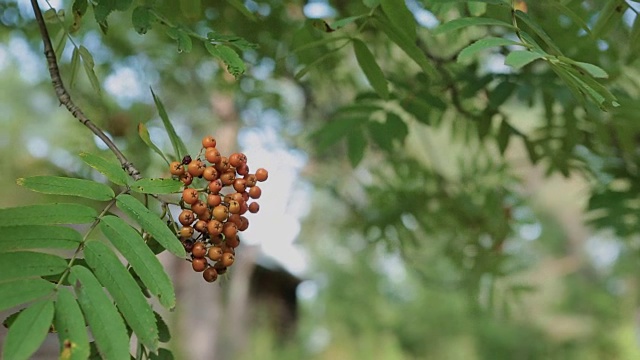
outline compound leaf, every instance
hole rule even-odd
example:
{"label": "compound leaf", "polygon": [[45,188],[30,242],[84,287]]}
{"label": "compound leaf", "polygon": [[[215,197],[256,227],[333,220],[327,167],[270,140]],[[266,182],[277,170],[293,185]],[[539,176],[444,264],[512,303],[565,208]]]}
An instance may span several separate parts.
{"label": "compound leaf", "polygon": [[14,360],[29,359],[33,353],[37,350],[45,339],[51,325],[54,313],[54,304],[52,299],[48,299],[33,304],[20,313],[9,329],[5,340],[2,354],[4,359],[10,359]]}
{"label": "compound leaf", "polygon": [[33,191],[48,194],[76,196],[101,201],[107,201],[112,199],[115,195],[112,189],[108,186],[91,180],[52,176],[32,176],[34,177],[20,178],[17,180],[17,184],[25,187]]}

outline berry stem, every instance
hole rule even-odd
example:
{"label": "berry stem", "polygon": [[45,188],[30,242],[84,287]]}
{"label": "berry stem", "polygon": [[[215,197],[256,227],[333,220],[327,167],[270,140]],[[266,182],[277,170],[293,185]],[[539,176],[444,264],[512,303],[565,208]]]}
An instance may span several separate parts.
{"label": "berry stem", "polygon": [[44,54],[47,62],[50,75],[54,89],[60,103],[65,106],[70,113],[104,142],[107,146],[115,155],[119,161],[123,169],[135,180],[142,178],[140,172],[124,155],[105,133],[84,114],[82,110],[73,102],[70,95],[64,85],[60,73],[55,54],[48,31],[46,27],[44,19],[36,0],[31,0],[31,4],[36,18],[44,46]]}

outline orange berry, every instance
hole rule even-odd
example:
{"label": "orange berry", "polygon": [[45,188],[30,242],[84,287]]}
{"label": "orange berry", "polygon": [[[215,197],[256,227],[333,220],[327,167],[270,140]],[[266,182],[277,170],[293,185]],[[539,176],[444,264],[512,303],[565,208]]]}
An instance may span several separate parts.
{"label": "orange berry", "polygon": [[223,185],[226,186],[232,185],[234,183],[236,174],[235,171],[231,170],[231,171],[228,170],[220,175],[220,179]]}
{"label": "orange berry", "polygon": [[217,246],[214,246],[210,247],[207,253],[208,258],[214,261],[217,261],[221,259],[223,254],[221,247]]}
{"label": "orange berry", "polygon": [[179,176],[179,179],[184,185],[189,186],[193,182],[193,178],[191,174],[187,173],[183,174],[184,175]]}
{"label": "orange berry", "polygon": [[241,223],[242,224],[238,225],[238,230],[241,231],[245,231],[249,226],[249,222],[247,218],[243,216],[240,216]]}
{"label": "orange berry", "polygon": [[188,226],[192,224],[195,220],[196,218],[194,214],[191,210],[185,209],[184,208],[178,218],[180,223],[184,226]]}
{"label": "orange berry", "polygon": [[232,200],[231,200],[228,205],[229,213],[234,214],[238,214],[240,211],[240,204],[238,201]]}
{"label": "orange berry", "polygon": [[221,156],[219,151],[214,147],[209,147],[205,152],[205,157],[208,162],[212,164],[216,164],[220,162],[221,160]]}
{"label": "orange berry", "polygon": [[224,253],[219,263],[223,264],[222,265],[222,266],[227,267],[231,266],[234,262],[235,258],[233,254],[231,253]]}
{"label": "orange berry", "polygon": [[212,237],[213,241],[213,237],[218,235],[222,233],[223,227],[223,223],[217,220],[213,219],[208,222],[207,227],[208,234]]}
{"label": "orange berry", "polygon": [[206,168],[203,173],[203,178],[208,181],[213,181],[217,179],[218,177],[218,173],[215,167],[211,166],[210,167],[206,167]]}
{"label": "orange berry", "polygon": [[240,239],[236,234],[236,236],[225,239],[225,242],[226,246],[227,246],[234,249],[238,247],[240,244]]}
{"label": "orange berry", "polygon": [[185,226],[181,228],[179,232],[180,236],[181,237],[187,239],[191,237],[194,233],[194,228],[189,226]]}
{"label": "orange berry", "polygon": [[208,186],[208,189],[211,194],[218,194],[219,192],[223,187],[222,183],[219,178],[218,180],[211,181]]}
{"label": "orange berry", "polygon": [[255,186],[257,181],[256,176],[255,174],[248,174],[244,176],[245,182],[246,187],[250,187]]}
{"label": "orange berry", "polygon": [[257,169],[255,174],[257,181],[258,181],[262,182],[267,180],[268,176],[268,172],[267,170],[263,168],[258,168],[260,169]]}
{"label": "orange berry", "polygon": [[201,160],[197,159],[187,165],[187,169],[188,173],[192,175],[194,177],[198,177],[202,176],[203,173],[206,167],[206,166]]}
{"label": "orange berry", "polygon": [[198,241],[194,243],[192,250],[192,255],[196,258],[202,258],[206,255],[207,251],[206,247],[204,243],[200,241]]}
{"label": "orange berry", "polygon": [[261,194],[261,190],[260,187],[256,186],[254,186],[249,189],[248,193],[251,198],[256,199],[260,198]]}
{"label": "orange berry", "polygon": [[257,213],[259,211],[260,207],[258,203],[256,202],[252,202],[248,207],[248,211],[252,213]]}
{"label": "orange berry", "polygon": [[192,261],[192,267],[194,271],[199,272],[203,272],[207,267],[208,263],[206,259],[204,258],[194,258]]}
{"label": "orange berry", "polygon": [[208,209],[206,204],[202,201],[201,200],[197,200],[196,202],[191,205],[191,210],[195,213],[199,215],[204,214],[206,213]]}
{"label": "orange berry", "polygon": [[222,200],[221,196],[218,194],[209,194],[207,197],[207,205],[213,208],[214,207],[221,204]]}
{"label": "orange berry", "polygon": [[235,223],[231,222],[227,222],[223,224],[223,234],[225,237],[225,239],[233,238],[237,235],[238,229],[237,225]]}
{"label": "orange berry", "polygon": [[215,219],[221,222],[225,221],[229,215],[229,211],[227,207],[223,205],[219,205],[213,208],[212,214]]}
{"label": "orange berry", "polygon": [[213,267],[209,267],[205,269],[203,273],[203,277],[205,281],[211,283],[216,281],[218,276],[218,274],[217,270]]}
{"label": "orange berry", "polygon": [[210,135],[206,135],[202,140],[202,146],[205,148],[212,148],[216,146],[216,141],[214,137]]}
{"label": "orange berry", "polygon": [[180,176],[184,174],[185,172],[185,170],[181,162],[175,161],[170,163],[170,173],[173,175]]}
{"label": "orange berry", "polygon": [[204,220],[198,220],[193,227],[194,227],[194,229],[201,233],[206,233],[207,231],[208,222]]}
{"label": "orange berry", "polygon": [[198,200],[198,192],[196,189],[192,188],[187,188],[185,189],[184,189],[182,194],[182,198],[184,202],[191,205],[195,204]]}

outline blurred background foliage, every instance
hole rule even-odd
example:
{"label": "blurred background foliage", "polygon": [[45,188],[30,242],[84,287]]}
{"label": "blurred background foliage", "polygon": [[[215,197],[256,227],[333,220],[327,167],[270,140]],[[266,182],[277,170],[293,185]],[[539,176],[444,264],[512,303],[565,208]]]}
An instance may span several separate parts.
{"label": "blurred background foliage", "polygon": [[[294,157],[304,163],[287,188],[271,187],[288,206],[289,226],[252,236],[257,241],[277,248],[281,231],[293,234],[305,254],[305,268],[293,271],[304,280],[298,288],[299,316],[296,330],[285,339],[277,338],[266,320],[252,329],[242,348],[226,357],[242,359],[639,359],[638,341],[639,163],[640,21],[637,1],[405,1],[416,27],[413,58],[388,23],[389,1],[194,1],[141,1],[109,15],[106,35],[92,17],[94,0],[70,40],[92,53],[101,91],[97,92],[80,66],[70,92],[91,119],[104,129],[147,177],[165,175],[164,162],[149,151],[137,135],[137,123],[146,123],[153,139],[165,150],[170,149],[148,89],[155,88],[183,140],[195,150],[201,138],[230,122],[236,123],[238,148],[268,154],[283,152],[291,155],[271,160],[281,169]],[[96,177],[77,157],[78,152],[108,152],[57,104],[48,76],[36,25],[27,2],[0,1],[0,98],[1,206],[51,201],[15,186],[16,177],[49,174]],[[520,10],[516,24],[552,59],[566,58],[599,66],[609,77],[593,80],[614,97],[619,107],[572,83],[553,60],[537,61],[518,69],[503,65],[508,54],[522,47],[489,47],[461,63],[455,56],[468,45],[488,36],[519,40],[508,26],[472,26],[434,36],[436,25],[464,17],[482,17],[513,23],[512,6]],[[237,79],[195,39],[189,52],[171,36],[171,29],[238,36],[259,47],[236,47],[248,69]],[[147,5],[163,17],[141,36],[131,24],[134,7]],[[353,39],[360,39],[382,71],[383,80],[367,71]],[[60,57],[64,82],[71,82],[73,45],[68,41]],[[73,25],[72,1],[51,1],[40,6],[64,11],[62,25]],[[178,334],[173,347],[188,353],[190,334]],[[53,19],[48,23],[55,45],[62,37],[60,21]],[[285,249],[274,252],[286,267],[289,255]]]}

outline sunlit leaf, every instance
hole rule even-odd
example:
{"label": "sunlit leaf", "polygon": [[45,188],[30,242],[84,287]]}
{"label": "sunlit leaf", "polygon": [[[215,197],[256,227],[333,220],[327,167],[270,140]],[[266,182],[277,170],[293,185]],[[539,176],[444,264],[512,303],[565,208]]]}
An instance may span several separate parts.
{"label": "sunlit leaf", "polygon": [[514,68],[518,69],[538,59],[545,57],[546,54],[542,54],[537,52],[523,50],[521,51],[513,51],[508,54],[505,60],[505,64]]}
{"label": "sunlit leaf", "polygon": [[59,256],[50,254],[26,251],[16,251],[14,252],[0,253],[0,282],[34,277],[54,275],[62,273],[67,267],[67,261]]}
{"label": "sunlit leaf", "polygon": [[161,304],[169,309],[175,308],[176,298],[173,286],[171,280],[164,269],[162,265],[138,233],[121,219],[114,216],[105,216],[100,223],[100,229],[111,242],[127,260],[140,278],[143,283],[153,295],[157,296]]}
{"label": "sunlit leaf", "polygon": [[117,185],[123,186],[129,183],[131,180],[126,173],[119,164],[105,159],[99,156],[89,153],[82,153],[78,154],[84,162],[96,170],[104,175],[108,180]]}
{"label": "sunlit leaf", "polygon": [[246,71],[246,67],[244,61],[240,57],[234,50],[227,46],[220,44],[212,44],[206,41],[205,46],[207,50],[210,54],[223,62],[226,65],[228,72],[236,78],[239,78]]}
{"label": "sunlit leaf", "polygon": [[388,85],[385,77],[374,56],[363,42],[357,39],[353,39],[353,45],[357,61],[371,85],[374,89],[383,99],[387,99],[389,95]]}
{"label": "sunlit leaf", "polygon": [[60,359],[65,360],[75,360],[86,359],[90,354],[89,341],[85,321],[83,315],[75,297],[69,289],[65,288],[60,288],[57,292],[57,296],[55,304],[55,308],[54,325],[58,336],[60,347]]}
{"label": "sunlit leaf", "polygon": [[117,207],[125,213],[141,226],[145,230],[150,234],[166,249],[179,257],[186,257],[185,249],[176,236],[159,217],[148,209],[139,201],[130,195],[125,194],[117,195]]}
{"label": "sunlit leaf", "polygon": [[55,249],[73,249],[77,248],[82,239],[82,235],[77,231],[69,227],[38,225],[25,225],[21,226],[13,226],[3,227],[0,233],[0,252],[46,248]]}
{"label": "sunlit leaf", "polygon": [[152,89],[150,89],[156,106],[160,117],[166,130],[171,142],[175,152],[177,159],[175,160],[181,160],[184,156],[188,154],[187,148],[181,138],[177,134],[174,127],[169,119],[164,106],[161,101],[159,97],[158,98]]}
{"label": "sunlit leaf", "polygon": [[124,321],[113,302],[105,293],[102,286],[90,270],[82,266],[73,266],[71,269],[70,279],[73,284],[79,305],[89,326],[101,357],[105,359],[129,359],[129,338]]}
{"label": "sunlit leaf", "polygon": [[157,147],[152,141],[146,125],[142,123],[138,123],[138,133],[140,137],[147,146],[163,158],[167,164],[170,164],[170,162],[160,148]]}
{"label": "sunlit leaf", "polygon": [[184,183],[177,179],[165,178],[144,178],[134,182],[131,186],[131,190],[137,192],[141,193],[156,194],[169,194],[178,192],[184,187]]}
{"label": "sunlit leaf", "polygon": [[0,312],[11,308],[46,296],[52,294],[56,286],[54,283],[38,278],[30,278],[4,282],[0,282],[0,304]]}
{"label": "sunlit leaf", "polygon": [[486,49],[500,46],[517,45],[522,46],[522,43],[507,39],[503,38],[490,37],[486,37],[475,42],[461,50],[456,60],[460,63],[464,63],[471,59],[474,55],[481,51]]}
{"label": "sunlit leaf", "polygon": [[17,184],[25,187],[33,191],[48,194],[76,196],[91,199],[102,201],[108,201],[115,197],[113,190],[109,187],[103,184],[89,180],[65,177],[49,176],[32,176],[34,177],[20,178],[17,180]]}
{"label": "sunlit leaf", "polygon": [[0,209],[0,228],[8,226],[25,225],[44,225],[67,224],[80,224],[92,222],[96,219],[97,213],[94,209],[85,205],[70,203],[53,203],[51,204],[42,204]]}
{"label": "sunlit leaf", "polygon": [[4,359],[18,360],[25,359],[29,359],[33,353],[37,350],[45,339],[53,319],[54,311],[54,304],[52,299],[48,299],[33,304],[21,312],[10,328],[4,341],[2,354]]}
{"label": "sunlit leaf", "polygon": [[150,306],[136,282],[112,250],[106,245],[98,241],[89,241],[85,244],[84,251],[85,259],[99,281],[109,292],[126,321],[132,329],[139,341],[152,351],[156,350],[159,343],[155,317]]}

